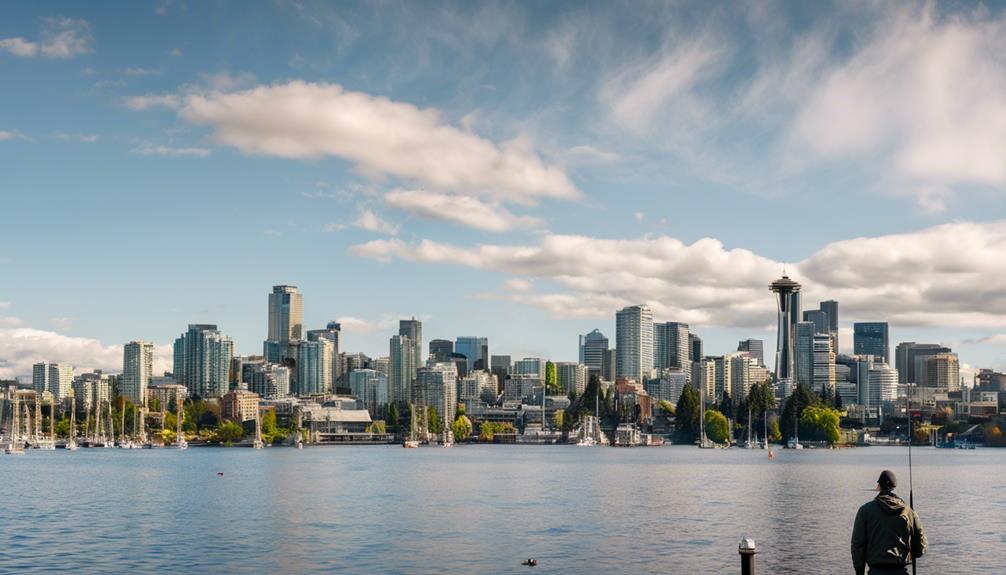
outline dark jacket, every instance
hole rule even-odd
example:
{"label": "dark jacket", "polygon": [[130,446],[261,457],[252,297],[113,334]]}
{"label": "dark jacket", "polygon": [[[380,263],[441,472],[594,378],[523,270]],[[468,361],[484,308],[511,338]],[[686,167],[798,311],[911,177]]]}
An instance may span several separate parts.
{"label": "dark jacket", "polygon": [[911,563],[913,558],[921,557],[927,550],[927,542],[923,527],[916,513],[906,505],[904,501],[892,492],[882,492],[873,500],[861,506],[856,516],[851,543],[852,558],[857,574],[863,575],[866,565],[873,567],[900,567]]}

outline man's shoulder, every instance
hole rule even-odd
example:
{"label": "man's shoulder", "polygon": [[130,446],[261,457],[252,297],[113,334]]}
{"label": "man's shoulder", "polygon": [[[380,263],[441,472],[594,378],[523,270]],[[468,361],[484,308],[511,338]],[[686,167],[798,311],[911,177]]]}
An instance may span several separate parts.
{"label": "man's shoulder", "polygon": [[860,505],[859,512],[864,513],[868,512],[872,510],[876,507],[877,503],[876,504],[876,499],[872,499]]}

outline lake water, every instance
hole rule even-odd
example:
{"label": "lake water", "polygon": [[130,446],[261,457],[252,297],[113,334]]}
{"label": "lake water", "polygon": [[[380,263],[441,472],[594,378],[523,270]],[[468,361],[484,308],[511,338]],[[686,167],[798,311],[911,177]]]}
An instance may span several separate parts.
{"label": "lake water", "polygon": [[[684,447],[624,449],[545,446],[463,446],[412,450],[382,446],[285,449],[96,450],[32,452],[20,457],[0,456],[0,572],[311,573],[525,573],[519,562],[533,556],[540,563],[533,573],[740,573],[737,544],[745,534],[757,540],[759,573],[833,574],[852,571],[848,548],[853,517],[883,467],[895,470],[903,487],[897,491],[908,499],[907,449],[880,447],[840,450],[777,451],[772,462],[764,451],[706,450]],[[930,554],[920,562],[920,573],[1002,573],[1006,558],[1006,450],[942,450],[914,449],[916,505],[930,538]]]}

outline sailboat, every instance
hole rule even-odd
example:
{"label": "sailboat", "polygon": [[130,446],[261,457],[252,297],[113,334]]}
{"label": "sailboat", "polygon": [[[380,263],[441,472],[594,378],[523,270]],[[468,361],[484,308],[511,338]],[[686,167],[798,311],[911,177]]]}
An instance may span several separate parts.
{"label": "sailboat", "polygon": [[705,384],[701,384],[699,389],[700,393],[700,435],[699,448],[708,449],[716,448],[716,444],[708,439],[705,432],[704,423],[706,407],[704,395]]}
{"label": "sailboat", "polygon": [[184,415],[184,410],[180,399],[176,403],[176,412],[177,410],[176,419],[177,424],[176,439],[176,445],[177,449],[183,450],[187,449],[188,445],[183,433],[182,422]]}
{"label": "sailboat", "polygon": [[802,450],[804,446],[799,442],[798,431],[798,424],[797,411],[798,410],[794,409],[794,435],[787,443],[787,448],[791,449]]}
{"label": "sailboat", "polygon": [[13,390],[12,420],[10,427],[9,440],[5,448],[4,453],[11,455],[24,455],[24,446],[23,441],[20,437],[20,428],[21,424],[20,417],[20,400],[16,390]]}
{"label": "sailboat", "polygon": [[761,447],[757,440],[757,436],[753,442],[752,439],[752,410],[749,402],[748,409],[747,436],[747,440],[744,446],[749,449],[760,449]]}
{"label": "sailboat", "polygon": [[70,423],[68,435],[68,438],[65,444],[65,449],[71,451],[76,451],[79,447],[76,440],[76,435],[75,416],[76,406],[74,402],[71,402],[70,417]]}
{"label": "sailboat", "polygon": [[409,438],[404,441],[402,446],[405,448],[419,448],[419,442],[416,438],[416,422],[414,404],[410,410],[410,433]]}
{"label": "sailboat", "polygon": [[297,413],[297,425],[295,443],[295,449],[303,449],[304,445],[303,439],[302,418],[302,413],[298,408]]}
{"label": "sailboat", "polygon": [[252,447],[255,449],[263,449],[264,445],[263,440],[262,442],[260,413],[257,407],[256,409],[255,430],[256,435]]}

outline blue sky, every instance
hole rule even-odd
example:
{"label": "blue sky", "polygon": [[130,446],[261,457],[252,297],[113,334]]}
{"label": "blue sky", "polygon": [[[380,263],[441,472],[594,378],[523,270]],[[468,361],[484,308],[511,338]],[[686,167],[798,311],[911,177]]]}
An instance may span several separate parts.
{"label": "blue sky", "polygon": [[307,326],[345,318],[347,350],[383,356],[398,317],[421,317],[426,338],[487,335],[493,352],[576,359],[576,336],[598,326],[613,339],[613,311],[626,304],[649,302],[657,319],[689,321],[715,354],[733,350],[738,339],[761,336],[773,350],[773,302],[765,287],[785,266],[807,287],[807,303],[832,297],[842,302],[843,328],[855,320],[891,320],[893,339],[951,343],[968,365],[1006,367],[1006,281],[1001,270],[1006,241],[1006,23],[1001,5],[767,2],[743,7],[726,3],[351,3],[271,2],[21,3],[0,7],[0,193],[4,215],[0,242],[0,376],[21,375],[33,360],[66,360],[82,367],[118,365],[123,341],[143,338],[165,346],[191,322],[218,323],[244,353],[259,353],[266,328],[266,295],[273,284],[293,283],[304,291]]}

